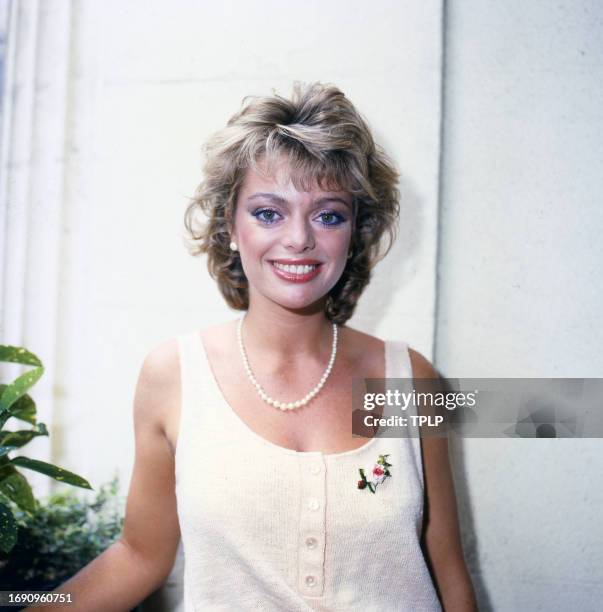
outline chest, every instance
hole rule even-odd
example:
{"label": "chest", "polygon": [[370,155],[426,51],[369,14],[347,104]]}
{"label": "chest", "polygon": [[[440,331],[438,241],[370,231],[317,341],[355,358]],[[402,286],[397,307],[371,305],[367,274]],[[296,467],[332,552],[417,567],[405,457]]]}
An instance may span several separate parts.
{"label": "chest", "polygon": [[[223,409],[232,411],[237,418],[258,436],[278,446],[301,452],[320,451],[327,454],[344,452],[358,448],[367,442],[366,437],[352,437],[352,422],[356,390],[352,383],[355,378],[360,383],[363,378],[383,376],[385,366],[378,357],[363,363],[354,363],[342,359],[332,371],[319,393],[307,405],[291,410],[280,410],[262,400],[248,378],[242,365],[237,363],[235,354],[231,359],[214,355],[212,370],[219,394],[224,401]],[[309,371],[307,375],[299,371],[278,376],[264,376],[262,383],[267,393],[278,401],[293,402],[302,398],[316,386],[322,374],[321,370]]]}

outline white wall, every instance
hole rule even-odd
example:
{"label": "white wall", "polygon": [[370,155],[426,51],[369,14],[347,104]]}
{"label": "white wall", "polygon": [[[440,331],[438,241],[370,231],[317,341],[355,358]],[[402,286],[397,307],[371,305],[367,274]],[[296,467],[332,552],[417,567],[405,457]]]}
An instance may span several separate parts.
{"label": "white wall", "polygon": [[[436,360],[441,371],[452,377],[602,377],[603,371],[601,309],[603,302],[603,241],[603,211],[600,194],[603,190],[603,6],[599,2],[467,1],[450,3],[446,14],[445,91]],[[600,440],[473,440],[455,441],[455,462],[463,509],[466,542],[484,610],[600,610],[603,551],[603,529],[600,519],[603,461]]]}

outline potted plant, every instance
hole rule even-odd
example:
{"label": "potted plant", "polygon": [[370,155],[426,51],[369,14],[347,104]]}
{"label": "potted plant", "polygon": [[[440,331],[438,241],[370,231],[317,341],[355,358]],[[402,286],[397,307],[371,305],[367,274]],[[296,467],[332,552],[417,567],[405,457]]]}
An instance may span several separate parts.
{"label": "potted plant", "polygon": [[118,479],[114,478],[112,482],[101,487],[94,498],[78,496],[72,491],[51,494],[46,500],[37,503],[34,511],[30,513],[17,508],[14,515],[18,530],[17,541],[9,553],[0,553],[0,573],[2,577],[2,588],[14,591],[51,591],[64,582],[99,555],[119,537],[123,526],[123,501],[118,495]]}
{"label": "potted plant", "polygon": [[[0,361],[27,365],[33,368],[18,377],[11,384],[0,384],[0,553],[9,553],[17,543],[18,535],[18,519],[22,514],[16,515],[17,510],[32,516],[37,512],[38,505],[27,479],[18,468],[33,470],[70,485],[87,489],[92,489],[87,480],[78,475],[49,463],[21,455],[21,449],[37,436],[48,436],[48,431],[44,423],[37,422],[35,402],[27,392],[40,378],[44,372],[44,368],[39,358],[24,348],[4,345],[0,345]],[[31,428],[12,430],[4,429],[11,419],[29,424]]]}

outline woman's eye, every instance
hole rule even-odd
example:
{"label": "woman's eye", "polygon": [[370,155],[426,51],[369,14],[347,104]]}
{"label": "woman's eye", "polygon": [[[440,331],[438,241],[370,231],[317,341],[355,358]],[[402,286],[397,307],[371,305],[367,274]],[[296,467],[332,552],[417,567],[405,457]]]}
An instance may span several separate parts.
{"label": "woman's eye", "polygon": [[280,216],[278,212],[274,210],[270,209],[261,209],[254,212],[253,215],[255,217],[261,222],[267,224],[273,223],[277,221]]}
{"label": "woman's eye", "polygon": [[319,214],[318,218],[322,224],[330,226],[337,225],[341,223],[345,220],[340,214],[334,212],[328,211],[327,212],[323,212]]}

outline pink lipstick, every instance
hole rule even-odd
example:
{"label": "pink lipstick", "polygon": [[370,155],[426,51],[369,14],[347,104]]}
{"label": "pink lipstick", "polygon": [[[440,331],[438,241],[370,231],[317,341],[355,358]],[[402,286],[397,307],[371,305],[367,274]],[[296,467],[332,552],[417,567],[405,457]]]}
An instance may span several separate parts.
{"label": "pink lipstick", "polygon": [[300,283],[309,281],[316,277],[320,272],[321,266],[321,262],[311,259],[277,259],[270,262],[276,275],[286,281]]}

